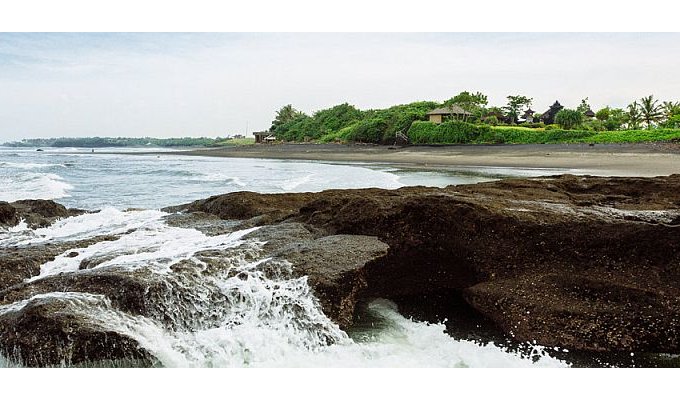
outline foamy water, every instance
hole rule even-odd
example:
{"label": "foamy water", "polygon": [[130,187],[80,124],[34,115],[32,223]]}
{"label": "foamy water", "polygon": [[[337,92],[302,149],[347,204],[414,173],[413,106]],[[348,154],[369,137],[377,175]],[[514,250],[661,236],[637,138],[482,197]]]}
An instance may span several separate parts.
{"label": "foamy water", "polygon": [[[353,336],[343,331],[324,314],[305,277],[294,276],[290,262],[273,260],[261,252],[262,242],[258,241],[255,228],[223,235],[207,236],[197,230],[167,226],[163,221],[164,213],[156,211],[120,211],[105,209],[100,212],[64,219],[51,227],[35,230],[19,229],[14,234],[14,243],[25,244],[69,240],[105,234],[119,235],[117,240],[100,242],[84,248],[70,249],[41,266],[39,275],[27,279],[32,282],[59,273],[79,274],[81,262],[90,260],[89,271],[145,272],[148,278],[162,282],[167,291],[148,293],[149,316],[132,315],[113,307],[109,299],[102,295],[78,292],[55,292],[35,295],[31,298],[0,306],[0,314],[17,312],[37,301],[48,299],[62,308],[62,312],[76,316],[103,330],[119,333],[135,340],[165,367],[507,367],[562,367],[568,364],[544,354],[540,347],[534,348],[537,361],[491,344],[485,346],[453,338],[446,334],[444,325],[412,321],[400,315],[395,304],[387,300],[376,300],[368,305],[367,315],[375,321],[375,328]],[[0,358],[0,366],[16,366],[6,359]],[[255,238],[243,239],[250,232]],[[79,255],[68,257],[74,251]]]}

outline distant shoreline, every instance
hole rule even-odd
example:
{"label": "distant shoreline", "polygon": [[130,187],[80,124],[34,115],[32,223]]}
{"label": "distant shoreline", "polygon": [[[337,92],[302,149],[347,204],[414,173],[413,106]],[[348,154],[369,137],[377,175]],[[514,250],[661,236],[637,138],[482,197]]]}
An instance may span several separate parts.
{"label": "distant shoreline", "polygon": [[406,146],[402,147],[373,145],[313,144],[291,144],[257,145],[197,149],[163,152],[136,152],[132,154],[182,155],[191,156],[274,159],[343,162],[364,162],[393,164],[432,170],[460,167],[553,168],[578,169],[588,174],[608,176],[660,176],[680,173],[680,145],[673,143],[637,143],[633,144],[599,144],[592,146],[585,144],[475,145]]}

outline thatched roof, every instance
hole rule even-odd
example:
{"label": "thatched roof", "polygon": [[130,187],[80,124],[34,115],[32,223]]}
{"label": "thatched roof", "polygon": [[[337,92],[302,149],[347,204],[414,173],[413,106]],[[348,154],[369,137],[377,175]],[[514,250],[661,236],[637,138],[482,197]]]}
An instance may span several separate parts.
{"label": "thatched roof", "polygon": [[471,113],[466,111],[459,106],[455,104],[449,107],[444,107],[435,109],[427,113],[428,117],[430,115],[472,115]]}
{"label": "thatched roof", "polygon": [[583,114],[587,117],[595,117],[595,113],[590,108]]}

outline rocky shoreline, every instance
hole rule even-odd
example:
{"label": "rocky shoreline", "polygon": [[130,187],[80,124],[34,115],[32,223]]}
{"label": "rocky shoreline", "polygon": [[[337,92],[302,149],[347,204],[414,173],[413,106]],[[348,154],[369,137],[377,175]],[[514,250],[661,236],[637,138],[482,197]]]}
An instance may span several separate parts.
{"label": "rocky shoreline", "polygon": [[[306,278],[325,314],[343,329],[350,329],[356,320],[361,303],[372,298],[390,298],[416,318],[439,321],[464,313],[472,326],[488,325],[519,342],[530,342],[574,351],[680,353],[680,175],[650,178],[608,178],[565,175],[532,179],[516,179],[443,188],[409,187],[396,190],[366,189],[283,194],[231,193],[168,208],[167,225],[197,229],[209,236],[260,226],[247,236],[266,243],[257,251],[271,262],[290,262],[293,276]],[[78,242],[60,242],[0,248],[0,312],[0,349],[30,366],[59,365],[66,356],[72,364],[121,359],[153,359],[149,353],[124,334],[64,311],[64,299],[48,295],[57,292],[92,294],[92,307],[108,307],[137,316],[152,316],[173,323],[171,312],[158,305],[169,299],[177,301],[187,294],[147,273],[96,268],[103,260],[82,260],[80,270],[33,280],[41,264],[70,250],[117,239],[116,235],[89,238]],[[37,203],[0,203],[0,225],[13,226],[22,219],[34,226],[45,226],[56,218],[80,214],[82,210],[68,210],[53,202]],[[220,253],[200,254],[198,258],[210,266],[198,272],[194,264],[172,266],[186,287],[197,273],[215,274],[224,272],[231,249]]]}

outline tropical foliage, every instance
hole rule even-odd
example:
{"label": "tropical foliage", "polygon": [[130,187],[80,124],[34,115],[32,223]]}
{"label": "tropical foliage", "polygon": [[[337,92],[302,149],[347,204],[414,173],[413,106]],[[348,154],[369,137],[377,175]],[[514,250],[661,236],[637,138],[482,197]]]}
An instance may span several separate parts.
{"label": "tropical foliage", "polygon": [[572,129],[579,126],[583,123],[584,118],[583,113],[578,110],[565,109],[560,110],[555,117],[555,122],[562,128],[568,130]]}

